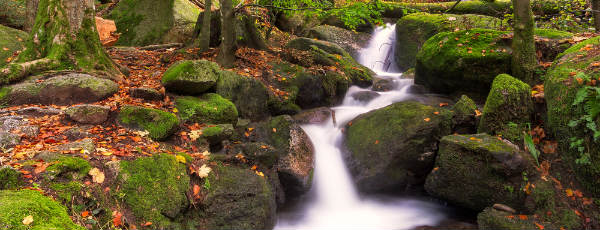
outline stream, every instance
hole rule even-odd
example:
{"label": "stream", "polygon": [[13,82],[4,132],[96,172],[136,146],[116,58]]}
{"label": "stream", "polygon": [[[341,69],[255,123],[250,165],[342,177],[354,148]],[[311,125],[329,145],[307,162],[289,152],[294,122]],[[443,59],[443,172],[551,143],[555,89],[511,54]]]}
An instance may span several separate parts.
{"label": "stream", "polygon": [[278,216],[278,222],[274,229],[411,229],[423,225],[434,226],[447,217],[448,208],[436,203],[415,197],[397,196],[363,195],[359,194],[345,165],[342,157],[341,146],[343,136],[342,129],[345,124],[361,114],[390,105],[394,103],[414,98],[407,90],[413,83],[413,79],[402,79],[402,73],[397,72],[393,59],[393,48],[395,44],[395,25],[388,24],[375,30],[369,45],[361,51],[358,61],[376,72],[380,78],[390,78],[395,81],[395,89],[387,92],[378,92],[380,96],[366,103],[355,100],[352,96],[356,92],[372,90],[353,86],[349,89],[345,96],[342,105],[330,108],[335,111],[336,125],[331,119],[323,124],[301,126],[310,138],[315,148],[315,167],[313,185],[311,191],[303,197],[299,203],[288,210],[282,211]]}

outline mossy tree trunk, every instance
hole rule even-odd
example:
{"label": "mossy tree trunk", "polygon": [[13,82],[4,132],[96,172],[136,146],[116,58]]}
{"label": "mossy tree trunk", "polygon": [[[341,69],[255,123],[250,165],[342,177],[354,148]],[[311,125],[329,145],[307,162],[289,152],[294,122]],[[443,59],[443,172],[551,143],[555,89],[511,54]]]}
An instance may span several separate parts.
{"label": "mossy tree trunk", "polygon": [[512,44],[513,51],[512,58],[512,75],[527,83],[532,83],[535,71],[538,66],[536,55],[534,35],[534,21],[533,14],[530,3],[530,0],[512,0],[514,11],[514,36]]}
{"label": "mossy tree trunk", "polygon": [[211,25],[211,16],[212,0],[205,0],[205,7],[204,11],[202,15],[203,19],[199,37],[198,40],[199,52],[204,52],[208,50],[210,45]]}
{"label": "mossy tree trunk", "polygon": [[37,15],[33,28],[24,50],[13,63],[9,64],[8,68],[0,70],[0,85],[18,82],[29,75],[51,70],[70,70],[81,71],[107,78],[115,78],[121,75],[116,65],[105,52],[101,44],[95,24],[95,17],[94,0],[39,0]]}
{"label": "mossy tree trunk", "polygon": [[592,7],[594,19],[594,26],[596,30],[596,32],[600,32],[600,0],[591,0]]}
{"label": "mossy tree trunk", "polygon": [[219,64],[226,68],[230,68],[234,66],[235,58],[236,47],[235,14],[232,0],[220,0],[221,9],[220,9],[222,17],[221,18],[221,32],[222,40],[220,50],[218,55],[217,60]]}
{"label": "mossy tree trunk", "polygon": [[34,25],[38,7],[39,1],[40,0],[27,0],[26,3],[26,17],[24,27],[23,29],[28,32],[30,32]]}

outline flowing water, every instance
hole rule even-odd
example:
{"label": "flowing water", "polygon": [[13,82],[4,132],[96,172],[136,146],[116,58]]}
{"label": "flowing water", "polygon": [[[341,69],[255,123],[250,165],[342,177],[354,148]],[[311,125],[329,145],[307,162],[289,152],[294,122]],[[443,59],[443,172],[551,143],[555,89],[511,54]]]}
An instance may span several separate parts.
{"label": "flowing water", "polygon": [[393,52],[395,32],[395,25],[388,25],[376,29],[368,47],[362,50],[359,62],[375,71],[380,77],[393,79],[396,84],[396,88],[388,92],[379,92],[380,96],[367,103],[356,101],[351,95],[360,91],[367,91],[371,89],[364,89],[354,86],[349,89],[341,106],[331,108],[335,111],[336,125],[331,119],[324,124],[312,125],[306,125],[302,127],[311,139],[315,149],[315,166],[313,186],[311,190],[302,200],[302,204],[280,214],[275,229],[410,229],[418,226],[429,225],[435,225],[445,218],[445,208],[437,204],[419,199],[408,197],[365,197],[359,195],[343,160],[340,146],[342,141],[342,133],[341,129],[345,124],[359,115],[394,103],[412,98],[406,91],[413,83],[411,79],[402,79],[402,74],[397,72],[393,63]]}

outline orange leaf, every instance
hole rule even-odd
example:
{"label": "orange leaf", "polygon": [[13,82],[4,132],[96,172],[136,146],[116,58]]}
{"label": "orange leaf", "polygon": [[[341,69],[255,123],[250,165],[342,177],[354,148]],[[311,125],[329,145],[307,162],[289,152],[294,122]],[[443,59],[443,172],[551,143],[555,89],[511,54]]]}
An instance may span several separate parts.
{"label": "orange leaf", "polygon": [[193,189],[193,196],[197,196],[199,194],[200,190],[200,186],[199,186],[196,184],[194,184]]}
{"label": "orange leaf", "polygon": [[82,217],[84,218],[89,216],[89,211],[83,211],[81,214]]}
{"label": "orange leaf", "polygon": [[527,220],[528,218],[528,216],[526,215],[518,215],[519,219],[522,220]]}
{"label": "orange leaf", "polygon": [[533,223],[541,230],[544,230],[544,226],[540,224],[539,224],[536,222]]}
{"label": "orange leaf", "polygon": [[428,118],[425,118],[424,121],[426,122],[428,122],[432,119]]}
{"label": "orange leaf", "polygon": [[376,140],[374,144],[379,144],[379,140]]}
{"label": "orange leaf", "polygon": [[448,103],[440,103],[439,106],[441,107],[448,106]]}
{"label": "orange leaf", "polygon": [[148,222],[150,221],[147,222],[141,225],[144,226],[148,226],[152,225],[152,222]]}
{"label": "orange leaf", "polygon": [[113,211],[113,225],[116,227],[118,227],[122,225],[122,219],[121,221],[122,215],[119,211]]}
{"label": "orange leaf", "polygon": [[573,195],[573,190],[571,189],[566,189],[565,192],[568,197],[572,197],[574,194]]}
{"label": "orange leaf", "polygon": [[437,111],[433,113],[436,115],[439,115],[439,112]]}

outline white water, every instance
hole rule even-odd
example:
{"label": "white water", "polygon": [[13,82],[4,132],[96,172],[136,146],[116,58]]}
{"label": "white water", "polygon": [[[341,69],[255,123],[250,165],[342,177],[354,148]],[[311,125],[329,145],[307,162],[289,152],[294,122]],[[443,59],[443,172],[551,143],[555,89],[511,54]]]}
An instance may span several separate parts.
{"label": "white water", "polygon": [[445,218],[442,212],[444,208],[436,204],[412,198],[390,198],[360,197],[343,161],[340,149],[342,134],[341,128],[348,122],[359,115],[397,102],[409,99],[411,95],[406,92],[408,87],[413,84],[411,79],[402,79],[402,73],[394,73],[393,54],[393,49],[395,33],[395,26],[389,25],[384,28],[377,28],[368,47],[361,51],[360,62],[374,71],[381,77],[392,78],[396,83],[396,89],[389,92],[380,92],[380,96],[366,104],[355,100],[350,96],[355,92],[371,90],[353,86],[348,91],[342,105],[334,108],[337,126],[331,119],[323,124],[302,126],[310,138],[315,148],[315,166],[313,186],[306,198],[303,205],[290,212],[281,214],[275,229],[409,229],[419,226],[434,225]]}

